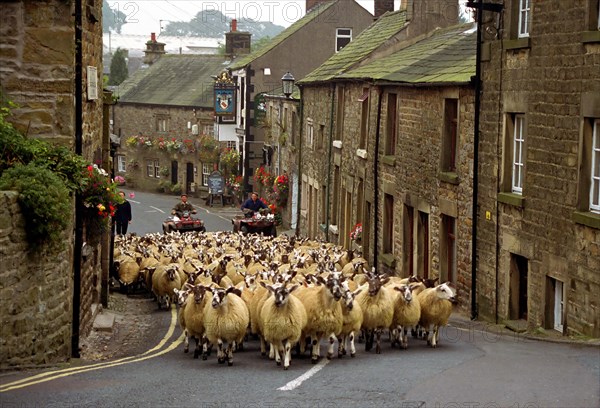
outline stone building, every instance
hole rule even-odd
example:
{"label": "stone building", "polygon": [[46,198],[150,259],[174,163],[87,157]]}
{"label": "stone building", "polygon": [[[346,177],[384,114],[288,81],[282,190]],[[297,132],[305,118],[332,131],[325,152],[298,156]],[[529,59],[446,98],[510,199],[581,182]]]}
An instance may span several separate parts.
{"label": "stone building", "polygon": [[[474,72],[475,38],[472,25],[426,30],[457,22],[457,15],[443,15],[454,2],[448,4],[419,2],[398,11],[385,14],[342,51],[300,81],[304,105],[302,151],[301,231],[312,237],[324,238],[348,248],[358,248],[379,270],[403,276],[437,277],[455,282],[465,294],[470,291],[470,194],[472,190],[469,166],[471,145],[470,128],[473,98],[470,77]],[[351,241],[350,234],[358,223],[363,229],[360,243]]]}
{"label": "stone building", "polygon": [[[372,22],[373,16],[354,0],[316,1],[306,0],[306,15],[276,36],[266,46],[247,55],[233,60],[229,67],[237,78],[238,90],[237,112],[235,126],[243,145],[245,189],[251,190],[253,182],[252,177],[255,171],[263,162],[264,131],[262,121],[265,112],[262,95],[271,94],[281,86],[281,79],[288,71],[297,79],[302,78],[350,42]],[[373,0],[378,4],[381,0]]]}
{"label": "stone building", "polygon": [[554,329],[563,333],[600,337],[599,295],[600,291],[600,35],[598,0],[582,0],[577,2],[508,0],[500,14],[485,11],[481,61],[482,83],[478,196],[477,251],[478,258],[477,279],[479,314],[487,319],[502,321],[521,320],[530,328]]}
{"label": "stone building", "polygon": [[[59,0],[37,1],[12,1],[0,3],[0,66],[0,84],[3,96],[19,105],[7,119],[23,134],[72,148],[74,152],[107,168],[110,159],[108,133],[103,131],[103,95],[101,86],[102,60],[102,45],[101,2],[95,1],[66,2]],[[14,192],[2,192],[3,209],[0,215],[0,256],[4,262],[1,274],[0,305],[2,319],[0,341],[0,367],[56,363],[79,355],[79,338],[90,330],[93,317],[93,305],[100,302],[103,288],[102,283],[108,276],[107,233],[98,239],[83,223],[82,208],[76,208],[73,229],[64,232],[65,250],[59,254],[31,253],[23,229],[24,221]]]}

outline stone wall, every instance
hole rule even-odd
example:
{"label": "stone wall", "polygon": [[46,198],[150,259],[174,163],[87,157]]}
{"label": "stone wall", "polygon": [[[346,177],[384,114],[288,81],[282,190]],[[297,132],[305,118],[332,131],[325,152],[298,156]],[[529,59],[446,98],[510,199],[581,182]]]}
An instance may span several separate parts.
{"label": "stone wall", "polygon": [[[76,74],[75,2],[59,0],[31,1],[0,2],[0,36],[1,40],[0,65],[0,82],[6,97],[17,104],[8,119],[20,131],[28,137],[34,137],[74,148],[77,136],[81,135],[82,156],[91,162],[97,163],[107,169],[109,161],[108,134],[103,132],[102,65],[102,30],[101,15],[102,1],[82,1],[82,83],[75,84]],[[98,302],[101,270],[100,255],[93,257],[93,262],[82,260],[80,334],[84,334],[92,327],[92,303]],[[88,93],[87,67],[95,67],[97,71],[97,83],[98,99],[92,99]],[[92,253],[106,253],[106,237],[87,236],[83,239],[88,242],[95,242]],[[76,123],[76,87],[81,87],[82,95],[81,116],[82,126],[80,135]],[[61,265],[70,275],[73,271],[73,263]],[[71,246],[71,234],[66,239]]]}
{"label": "stone wall", "polygon": [[[511,283],[511,258],[518,255],[527,261],[527,309],[525,313],[530,328],[553,328],[553,289],[550,282],[555,280],[563,283],[564,319],[564,333],[600,337],[599,307],[595,293],[600,292],[600,239],[600,216],[581,209],[582,186],[577,181],[585,177],[581,158],[588,154],[583,148],[584,122],[600,117],[600,36],[595,32],[596,41],[585,41],[589,16],[586,9],[587,2],[568,4],[559,0],[548,0],[532,8],[532,19],[529,39],[515,40],[509,18],[503,28],[504,42],[491,40],[484,45],[480,159],[480,213],[490,212],[490,220],[479,218],[478,267],[479,309],[482,316],[500,320],[511,319],[511,291],[516,290]],[[512,113],[524,113],[526,122],[525,141],[525,175],[522,195],[497,194],[505,189],[502,173],[510,175],[506,170],[508,152],[504,148],[509,118]],[[505,2],[505,13],[509,15],[518,2]],[[575,218],[577,211],[583,211],[585,222]]]}
{"label": "stone wall", "polygon": [[0,307],[1,312],[0,345],[0,368],[57,363],[68,360],[71,355],[71,332],[73,287],[72,272],[72,245],[68,237],[69,233],[65,232],[66,247],[62,252],[52,254],[30,250],[24,228],[25,220],[17,201],[18,192],[0,192],[0,258],[3,266],[0,270]]}

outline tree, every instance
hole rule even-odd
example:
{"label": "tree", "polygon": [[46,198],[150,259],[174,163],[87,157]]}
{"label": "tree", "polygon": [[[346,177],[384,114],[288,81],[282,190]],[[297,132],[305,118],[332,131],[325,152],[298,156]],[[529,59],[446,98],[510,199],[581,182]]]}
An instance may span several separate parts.
{"label": "tree", "polygon": [[125,50],[117,48],[111,59],[110,71],[110,75],[108,85],[120,85],[128,76],[128,72],[127,63],[125,57]]}
{"label": "tree", "polygon": [[103,0],[103,5],[102,12],[103,32],[109,32],[113,30],[120,34],[122,26],[126,23],[127,16],[117,8],[113,10],[108,3],[107,0]]}

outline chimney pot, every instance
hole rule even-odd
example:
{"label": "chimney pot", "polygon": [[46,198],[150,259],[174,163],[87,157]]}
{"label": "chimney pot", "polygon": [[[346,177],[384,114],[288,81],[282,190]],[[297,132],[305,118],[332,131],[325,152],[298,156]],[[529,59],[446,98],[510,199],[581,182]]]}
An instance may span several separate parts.
{"label": "chimney pot", "polygon": [[231,24],[231,31],[233,32],[237,31],[237,19],[232,19]]}
{"label": "chimney pot", "polygon": [[151,40],[152,42],[156,42],[156,35],[153,31],[151,34]]}

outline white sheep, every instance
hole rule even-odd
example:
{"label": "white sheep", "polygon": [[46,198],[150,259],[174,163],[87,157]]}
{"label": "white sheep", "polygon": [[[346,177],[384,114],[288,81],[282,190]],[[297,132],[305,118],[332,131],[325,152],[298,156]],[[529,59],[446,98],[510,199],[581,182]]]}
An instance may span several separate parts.
{"label": "white sheep", "polygon": [[366,337],[365,350],[368,351],[372,348],[373,342],[373,338],[376,337],[376,353],[381,354],[381,337],[382,331],[389,328],[392,322],[394,309],[393,304],[394,300],[394,296],[390,289],[384,286],[389,279],[385,276],[381,276],[374,273],[367,273],[368,291],[364,291],[359,294],[356,299],[363,311],[363,328]]}
{"label": "white sheep", "polygon": [[[161,265],[157,266],[152,275],[152,290],[157,299],[159,310],[161,307],[163,298],[166,305],[166,309],[169,309],[175,296],[174,289],[181,289],[182,285],[181,279],[179,273],[179,265],[175,263],[165,265]],[[148,270],[153,270],[151,266]]]}
{"label": "white sheep", "polygon": [[407,285],[402,285],[398,286],[394,286],[393,289],[398,292],[394,306],[394,313],[392,323],[389,330],[392,332],[392,344],[398,343],[403,349],[407,349],[408,345],[408,337],[407,333],[409,328],[415,328],[419,322],[421,314],[420,302],[413,296],[411,288]]}
{"label": "white sheep", "polygon": [[284,360],[283,366],[284,370],[288,369],[291,359],[291,349],[300,339],[302,332],[307,322],[307,315],[304,305],[291,293],[299,287],[299,285],[293,285],[288,289],[285,282],[283,285],[267,285],[264,281],[260,284],[271,292],[272,296],[268,297],[262,306],[260,314],[262,332],[265,340],[270,343],[275,352],[275,357],[277,365],[281,365],[281,355]]}
{"label": "white sheep", "polygon": [[200,351],[200,345],[202,345],[202,359],[207,360],[207,342],[205,336],[205,324],[204,319],[205,307],[210,304],[212,293],[211,295],[210,289],[202,285],[195,285],[185,284],[186,288],[190,293],[183,307],[183,320],[188,336],[195,339],[196,344],[194,352],[194,359],[198,358]]}
{"label": "white sheep", "polygon": [[[233,363],[233,347],[234,343],[240,343],[244,338],[249,322],[249,314],[248,309],[245,303],[241,298],[241,291],[233,286],[226,289],[216,287],[212,289],[213,298],[211,303],[207,303],[204,310],[204,323],[206,336],[211,343],[217,344],[218,350],[217,356],[219,363],[224,363],[226,358],[230,367]],[[225,352],[223,350],[223,343],[227,343],[227,348]]]}
{"label": "white sheep", "polygon": [[424,327],[428,334],[427,344],[436,349],[439,336],[439,327],[447,325],[450,316],[453,308],[453,304],[456,303],[456,290],[450,282],[445,282],[433,288],[428,288],[424,290],[416,297],[419,302],[421,310],[420,325]]}
{"label": "white sheep", "polygon": [[[334,344],[337,339],[336,334],[340,332],[342,328],[343,321],[341,305],[339,301],[342,296],[341,281],[336,277],[332,275],[326,280],[319,276],[315,277],[319,285],[310,287],[302,287],[296,291],[296,295],[301,301],[305,307],[308,319],[307,324],[303,331],[302,340],[310,336],[312,346],[311,359],[313,364],[317,362],[320,357],[320,342],[322,337],[328,336],[329,346],[327,354],[329,360],[333,357],[333,350]],[[305,344],[303,340],[300,343],[300,351],[303,352]]]}
{"label": "white sheep", "polygon": [[361,329],[363,321],[363,313],[359,304],[355,300],[355,298],[363,289],[357,289],[353,292],[346,286],[346,282],[344,282],[343,300],[341,304],[342,310],[343,322],[341,331],[338,334],[338,357],[340,358],[347,353],[347,343],[349,340],[350,346],[350,356],[355,357],[356,352],[354,340],[356,335]]}

